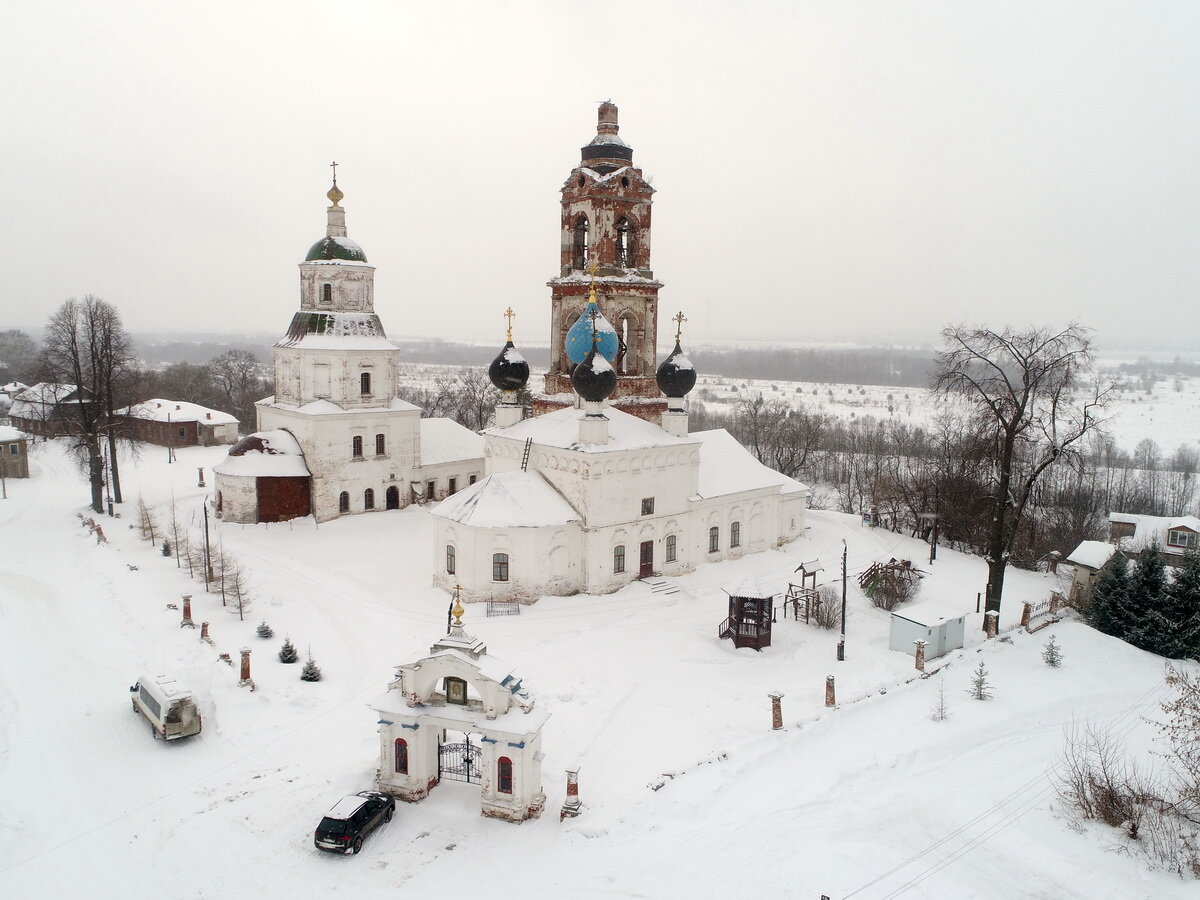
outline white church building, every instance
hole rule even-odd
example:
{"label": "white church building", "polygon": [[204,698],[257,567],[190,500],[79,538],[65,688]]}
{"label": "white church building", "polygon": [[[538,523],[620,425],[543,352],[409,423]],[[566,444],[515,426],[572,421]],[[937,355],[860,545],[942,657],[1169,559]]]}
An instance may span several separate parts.
{"label": "white church building", "polygon": [[804,535],[808,487],[763,465],[723,429],[689,434],[684,398],[695,385],[696,371],[681,350],[679,329],[672,354],[653,373],[659,283],[649,266],[652,190],[632,161],[633,149],[618,136],[617,107],[607,101],[600,106],[596,136],[581,148],[581,160],[562,186],[562,224],[559,275],[551,281],[551,365],[544,394],[534,397],[534,410],[554,410],[526,419],[516,396],[529,382],[529,367],[512,344],[511,323],[507,343],[488,371],[501,395],[494,426],[483,433],[486,477],[432,509],[436,523],[435,584],[471,600],[506,599],[533,600],[544,594],[609,593],[637,578],[686,573],[701,564],[774,548]]}
{"label": "white church building", "polygon": [[257,432],[239,441],[215,470],[215,505],[223,520],[241,523],[275,521],[312,514],[320,522],[348,514],[405,507],[412,502],[447,497],[483,475],[482,438],[449,419],[421,419],[419,408],[397,397],[399,349],[387,338],[374,306],[374,272],[360,246],[347,237],[341,191],[335,182],[328,194],[327,235],[311,247],[300,267],[300,305],[285,336],[274,347],[275,394],[257,403]]}

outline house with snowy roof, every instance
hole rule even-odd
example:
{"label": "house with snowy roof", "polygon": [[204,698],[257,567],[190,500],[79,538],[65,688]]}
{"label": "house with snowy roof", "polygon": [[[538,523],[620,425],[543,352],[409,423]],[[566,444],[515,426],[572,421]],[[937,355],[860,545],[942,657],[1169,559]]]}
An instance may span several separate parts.
{"label": "house with snowy roof", "polygon": [[11,425],[31,435],[48,436],[76,433],[79,429],[80,413],[78,405],[95,405],[96,401],[88,390],[73,384],[40,382],[15,395],[8,413]]}
{"label": "house with snowy roof", "polygon": [[6,425],[0,425],[0,477],[9,478],[29,478],[28,453],[28,441],[26,435],[14,427]]}
{"label": "house with snowy roof", "polygon": [[1200,549],[1200,518],[1190,515],[1169,517],[1118,513],[1109,513],[1110,541],[1134,557],[1139,556],[1151,545],[1157,545],[1167,565],[1181,565],[1188,552]]}
{"label": "house with snowy roof", "polygon": [[256,403],[257,431],[231,447],[228,457],[214,468],[215,503],[225,521],[244,523],[274,521],[312,514],[319,522],[345,515],[400,507],[449,495],[483,475],[482,438],[449,419],[421,419],[419,408],[397,397],[399,350],[387,337],[374,307],[374,271],[361,247],[347,236],[342,192],[334,179],[327,210],[327,234],[310,248],[301,266],[300,308],[273,351],[276,394]]}
{"label": "house with snowy roof", "polygon": [[[488,370],[501,396],[493,426],[483,432],[485,477],[431,510],[436,522],[435,584],[471,600],[504,599],[532,600],[544,594],[606,593],[639,578],[685,573],[702,564],[777,547],[804,535],[808,487],[765,466],[723,429],[689,433],[685,399],[696,383],[696,371],[680,347],[683,314],[678,315],[674,350],[657,369],[653,369],[657,313],[656,293],[639,293],[628,286],[649,272],[649,195],[637,171],[627,167],[632,153],[617,137],[616,106],[602,103],[598,137],[582,149],[582,162],[564,188],[563,279],[589,278],[577,308],[566,302],[564,283],[554,282],[551,309],[552,359],[548,393],[533,403],[542,414],[527,418],[516,398],[529,381],[529,367],[513,344],[510,317],[507,342]],[[616,174],[618,179],[597,188],[595,175]],[[608,311],[621,317],[621,329],[609,322]]]}
{"label": "house with snowy roof", "polygon": [[135,440],[173,447],[233,444],[238,440],[238,419],[230,414],[185,401],[154,398],[120,410],[116,414],[126,435]]}

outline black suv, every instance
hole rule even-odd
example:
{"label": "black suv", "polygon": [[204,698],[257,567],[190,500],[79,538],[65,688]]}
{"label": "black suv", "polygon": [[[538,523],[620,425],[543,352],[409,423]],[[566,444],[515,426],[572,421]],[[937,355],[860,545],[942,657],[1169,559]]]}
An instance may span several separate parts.
{"label": "black suv", "polygon": [[395,809],[395,799],[387,794],[375,791],[362,791],[357,794],[344,797],[323,817],[314,834],[314,843],[317,848],[325,851],[357,854],[361,850],[364,838],[378,826],[392,819]]}

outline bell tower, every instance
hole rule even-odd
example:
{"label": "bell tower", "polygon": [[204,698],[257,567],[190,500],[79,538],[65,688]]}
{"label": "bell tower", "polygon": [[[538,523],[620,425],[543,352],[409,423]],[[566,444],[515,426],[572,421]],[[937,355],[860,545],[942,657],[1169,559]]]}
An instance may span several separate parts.
{"label": "bell tower", "polygon": [[584,311],[593,288],[601,314],[616,333],[620,345],[612,362],[619,378],[610,402],[627,412],[656,422],[666,406],[655,380],[658,292],[661,287],[650,268],[652,195],[654,191],[634,165],[632,148],[619,136],[618,107],[607,100],[599,105],[597,135],[581,149],[581,159],[561,188],[560,273],[547,284],[551,287],[551,359],[543,396],[535,399],[535,412],[544,412],[572,403],[571,359],[566,348],[568,332]]}

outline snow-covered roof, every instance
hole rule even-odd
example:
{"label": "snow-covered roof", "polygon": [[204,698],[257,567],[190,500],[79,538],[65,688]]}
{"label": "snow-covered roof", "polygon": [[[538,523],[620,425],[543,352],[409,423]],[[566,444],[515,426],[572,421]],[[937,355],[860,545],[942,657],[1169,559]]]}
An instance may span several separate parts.
{"label": "snow-covered roof", "polygon": [[398,351],[397,346],[384,336],[356,335],[307,334],[295,339],[286,336],[273,346],[311,350],[375,350]]}
{"label": "snow-covered roof", "polygon": [[604,414],[609,420],[607,444],[579,444],[579,421],[584,412],[573,407],[568,407],[527,419],[506,428],[494,427],[484,433],[523,441],[531,437],[535,444],[585,452],[597,452],[642,449],[664,446],[675,446],[695,444],[695,436],[681,438],[670,435],[657,425],[631,415],[613,407],[605,407]]}
{"label": "snow-covered roof", "polygon": [[242,439],[231,447],[227,456],[214,469],[215,473],[228,476],[251,477],[274,477],[309,476],[301,448],[292,434],[284,429],[254,433]]}
{"label": "snow-covered roof", "polygon": [[1115,546],[1107,542],[1091,540],[1084,540],[1076,547],[1066,559],[1067,563],[1079,565],[1096,570],[1101,569],[1116,552]]}
{"label": "snow-covered roof", "polygon": [[51,415],[56,405],[63,403],[85,403],[84,398],[66,399],[79,390],[75,384],[39,382],[14,396],[9,415],[16,418],[35,419],[42,419]]}
{"label": "snow-covered roof", "polygon": [[[306,415],[330,415],[356,413],[361,410],[355,409],[346,409],[327,399],[318,399],[298,407],[290,404],[276,403],[273,395],[256,402],[255,406],[276,408],[300,412]],[[398,397],[393,397],[386,406],[370,408],[374,410],[383,409],[391,411],[419,411],[419,407]]]}
{"label": "snow-covered roof", "polygon": [[6,425],[0,425],[0,442],[9,442],[23,439],[27,436],[18,429],[14,427]]}
{"label": "snow-covered roof", "polygon": [[195,403],[154,398],[118,411],[119,415],[161,422],[186,422],[195,421],[210,425],[231,424],[238,424],[239,419],[227,413],[207,408]]}
{"label": "snow-covered roof", "polygon": [[722,588],[730,597],[755,598],[771,598],[780,592],[771,590],[764,586],[756,576],[748,575],[736,583]]}
{"label": "snow-covered roof", "polygon": [[950,620],[959,619],[974,611],[964,607],[964,603],[945,600],[928,600],[892,611],[892,616],[904,619],[925,627],[932,627]]}
{"label": "snow-covered roof", "polygon": [[701,441],[698,495],[704,498],[712,498],[740,492],[776,486],[785,494],[808,491],[807,486],[762,464],[723,428],[709,431],[693,432],[690,437]]}
{"label": "snow-covered roof", "polygon": [[29,386],[18,381],[13,381],[0,387],[0,392],[11,395],[13,395],[29,388]]}
{"label": "snow-covered roof", "polygon": [[461,491],[445,499],[431,510],[432,515],[469,526],[486,528],[558,526],[581,521],[581,516],[538,472],[515,470],[490,475]]}
{"label": "snow-covered roof", "polygon": [[420,458],[422,466],[472,459],[482,459],[484,446],[483,437],[449,418],[425,418],[420,420]]}
{"label": "snow-covered roof", "polygon": [[1186,529],[1200,533],[1200,519],[1195,516],[1163,517],[1149,515],[1110,513],[1108,520],[1112,523],[1130,524],[1134,526],[1134,534],[1121,538],[1120,545],[1139,550],[1156,542],[1164,552],[1178,552],[1178,548],[1172,548],[1167,541],[1168,532],[1177,529]]}

